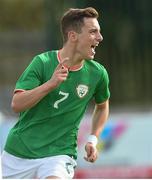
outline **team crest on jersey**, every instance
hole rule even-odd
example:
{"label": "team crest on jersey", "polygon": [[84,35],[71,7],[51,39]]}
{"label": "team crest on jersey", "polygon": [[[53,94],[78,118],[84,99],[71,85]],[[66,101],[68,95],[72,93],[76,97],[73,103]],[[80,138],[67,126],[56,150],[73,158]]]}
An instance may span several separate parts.
{"label": "team crest on jersey", "polygon": [[79,85],[78,85],[76,89],[77,91],[78,96],[81,98],[83,98],[88,92],[88,86],[81,84]]}

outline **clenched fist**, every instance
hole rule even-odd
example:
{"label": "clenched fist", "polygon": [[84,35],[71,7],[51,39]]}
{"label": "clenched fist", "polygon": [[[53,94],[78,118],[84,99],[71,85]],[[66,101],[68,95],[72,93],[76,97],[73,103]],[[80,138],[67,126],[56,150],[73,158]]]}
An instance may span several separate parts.
{"label": "clenched fist", "polygon": [[85,150],[87,154],[87,156],[83,158],[87,161],[90,162],[95,162],[98,156],[98,154],[96,146],[95,147],[92,143],[88,142],[85,146]]}

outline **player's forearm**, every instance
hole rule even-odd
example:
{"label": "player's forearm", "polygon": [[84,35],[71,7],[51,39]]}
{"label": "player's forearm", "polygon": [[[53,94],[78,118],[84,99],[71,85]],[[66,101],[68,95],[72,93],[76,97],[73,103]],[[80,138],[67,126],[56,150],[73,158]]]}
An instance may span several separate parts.
{"label": "player's forearm", "polygon": [[106,121],[107,121],[109,113],[109,103],[107,100],[105,103],[100,105],[96,105],[93,115],[92,125],[92,129],[91,134],[95,135],[97,138],[103,129]]}
{"label": "player's forearm", "polygon": [[85,149],[87,153],[87,156],[84,158],[89,162],[95,162],[95,161],[97,158],[97,153],[98,155],[97,151],[96,146],[98,142],[98,139],[96,139],[100,136],[99,135],[103,129],[106,121],[107,121],[107,120],[109,113],[109,102],[107,101],[102,104],[98,105],[96,105],[94,110],[92,122],[92,127],[91,134],[88,138],[87,142],[85,146]]}
{"label": "player's forearm", "polygon": [[45,96],[56,87],[53,83],[52,85],[49,81],[47,82],[42,85],[31,90],[29,90],[21,92],[14,94],[12,101],[12,104],[11,104],[13,111],[17,113],[33,107],[34,106]]}

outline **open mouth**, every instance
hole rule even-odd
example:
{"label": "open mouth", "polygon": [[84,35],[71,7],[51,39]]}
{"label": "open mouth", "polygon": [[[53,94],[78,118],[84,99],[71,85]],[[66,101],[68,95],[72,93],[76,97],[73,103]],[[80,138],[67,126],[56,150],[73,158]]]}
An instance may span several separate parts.
{"label": "open mouth", "polygon": [[91,48],[95,49],[96,46],[95,45],[91,45]]}
{"label": "open mouth", "polygon": [[91,45],[91,50],[94,55],[95,53],[95,51],[96,45]]}

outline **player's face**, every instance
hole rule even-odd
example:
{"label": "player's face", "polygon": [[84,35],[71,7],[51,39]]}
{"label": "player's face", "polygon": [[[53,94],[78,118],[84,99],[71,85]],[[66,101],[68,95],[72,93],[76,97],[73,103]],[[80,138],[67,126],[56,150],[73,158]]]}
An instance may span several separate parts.
{"label": "player's face", "polygon": [[81,33],[78,34],[77,49],[77,51],[83,59],[93,59],[95,54],[95,49],[98,45],[103,39],[103,38],[100,32],[100,27],[98,22],[96,18],[84,18],[84,25],[81,29]]}

